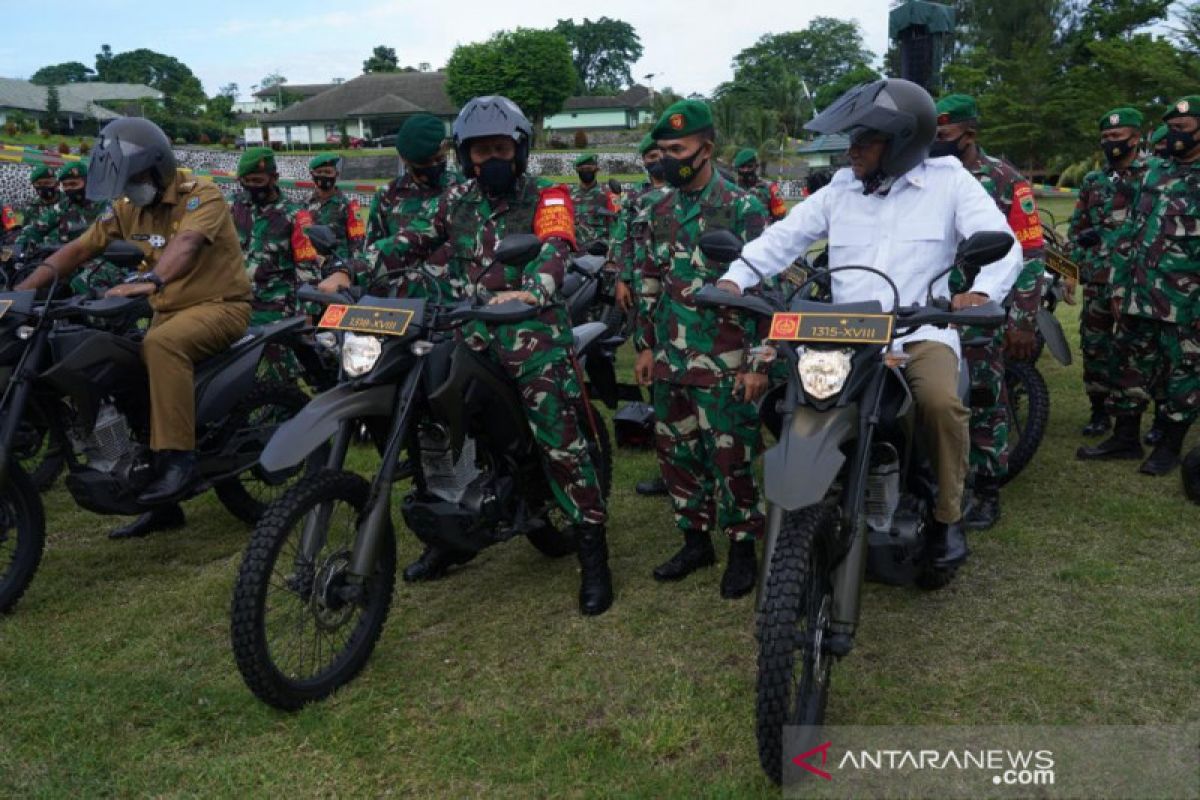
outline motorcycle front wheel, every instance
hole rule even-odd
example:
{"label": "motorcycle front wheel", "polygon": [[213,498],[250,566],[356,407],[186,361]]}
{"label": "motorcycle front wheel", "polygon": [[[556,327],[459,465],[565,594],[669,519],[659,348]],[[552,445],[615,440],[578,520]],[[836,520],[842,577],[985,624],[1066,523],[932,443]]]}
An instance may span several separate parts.
{"label": "motorcycle front wheel", "polygon": [[1033,459],[1044,437],[1050,416],[1050,393],[1042,374],[1032,362],[1010,361],[1005,364],[1005,376],[1010,424],[1008,471],[1001,483],[1006,483],[1012,480],[1024,470]]}
{"label": "motorcycle front wheel", "polygon": [[18,463],[12,462],[9,468],[7,485],[0,488],[0,614],[10,611],[24,593],[31,582],[43,554],[45,542],[44,511],[39,493]]}

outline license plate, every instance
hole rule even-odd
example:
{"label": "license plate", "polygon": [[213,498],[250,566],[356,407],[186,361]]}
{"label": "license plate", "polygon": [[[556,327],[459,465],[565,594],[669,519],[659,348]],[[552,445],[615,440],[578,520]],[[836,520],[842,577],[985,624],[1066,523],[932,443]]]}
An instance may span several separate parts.
{"label": "license plate", "polygon": [[414,314],[412,310],[360,305],[351,306],[334,304],[327,307],[317,327],[381,335],[401,336],[405,334]]}
{"label": "license plate", "polygon": [[13,304],[13,300],[0,300],[0,318],[2,318]]}
{"label": "license plate", "polygon": [[891,342],[894,319],[892,315],[882,314],[848,314],[799,312],[774,313],[768,339],[784,341],[859,344],[887,344]]}

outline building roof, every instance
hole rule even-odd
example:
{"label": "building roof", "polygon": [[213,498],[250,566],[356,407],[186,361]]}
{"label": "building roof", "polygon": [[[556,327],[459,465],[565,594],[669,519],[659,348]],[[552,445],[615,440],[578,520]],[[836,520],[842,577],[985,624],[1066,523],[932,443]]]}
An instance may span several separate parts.
{"label": "building roof", "polygon": [[843,152],[849,148],[849,137],[843,134],[832,134],[830,135],[821,135],[797,148],[796,152],[800,154],[810,153]]}
{"label": "building roof", "polygon": [[378,97],[357,108],[347,111],[348,116],[362,117],[407,115],[421,113],[423,109],[411,102],[390,93]]}
{"label": "building roof", "polygon": [[[102,101],[116,101],[146,99],[161,99],[163,93],[140,84],[88,83],[58,85],[59,101],[61,112],[103,120],[114,119],[120,115],[95,104]],[[46,109],[47,87],[16,79],[0,78],[0,107],[44,113]]]}
{"label": "building roof", "polygon": [[446,74],[441,72],[402,72],[398,73],[367,73],[271,115],[268,121],[291,122],[328,120],[337,120],[353,116],[361,109],[372,107],[387,94],[404,101],[406,110],[391,112],[372,111],[372,114],[388,113],[405,114],[425,112],[441,116],[453,116],[458,110],[445,92]]}
{"label": "building roof", "polygon": [[[290,84],[284,83],[281,88],[290,94],[298,95],[306,99],[333,88],[339,84],[330,83],[318,84]],[[272,99],[276,97],[279,90],[275,85],[255,91],[252,96],[262,99]]]}
{"label": "building roof", "polygon": [[647,108],[651,107],[651,93],[647,87],[636,85],[616,95],[577,96],[568,98],[563,107],[563,111],[573,111],[599,109],[617,109],[624,110],[628,109]]}

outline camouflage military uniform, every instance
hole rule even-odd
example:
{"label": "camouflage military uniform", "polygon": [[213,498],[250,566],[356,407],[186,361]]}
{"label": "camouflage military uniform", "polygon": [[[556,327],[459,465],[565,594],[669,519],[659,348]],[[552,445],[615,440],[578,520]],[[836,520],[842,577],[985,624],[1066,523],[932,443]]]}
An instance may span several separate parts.
{"label": "camouflage military uniform", "polygon": [[1112,292],[1121,305],[1117,342],[1119,364],[1117,389],[1109,399],[1109,412],[1120,415],[1139,414],[1145,409],[1156,378],[1164,382],[1163,418],[1173,423],[1190,424],[1200,411],[1200,163],[1186,164],[1174,159],[1151,159],[1142,183],[1136,188],[1128,220],[1117,233],[1112,262]]}
{"label": "camouflage military uniform", "polygon": [[634,267],[634,257],[636,242],[641,236],[636,221],[641,210],[646,204],[656,202],[652,192],[667,192],[671,189],[665,186],[656,189],[651,181],[644,181],[633,191],[625,193],[620,211],[617,215],[609,248],[608,261],[618,265],[620,280],[632,288],[635,280]]}
{"label": "camouflage military uniform", "polygon": [[703,285],[714,282],[724,273],[725,264],[708,264],[698,248],[698,237],[709,228],[727,228],[748,241],[760,235],[765,225],[765,212],[760,203],[715,172],[708,185],[698,192],[675,190],[649,193],[635,221],[638,306],[637,349],[653,351],[653,397],[656,421],[656,444],[661,470],[673,503],[677,528],[684,532],[722,530],[733,540],[755,539],[761,530],[762,507],[752,461],[760,446],[760,428],[755,405],[735,398],[733,392],[736,373],[748,369],[765,373],[767,367],[748,357],[748,349],[761,343],[763,331],[753,318],[735,311],[698,308],[691,298]]}
{"label": "camouflage military uniform", "polygon": [[[81,202],[74,202],[65,195],[57,205],[56,236],[50,237],[63,245],[81,236],[101,214],[108,204],[85,200]],[[98,257],[83,264],[71,277],[70,284],[72,291],[76,294],[83,294],[90,290],[104,290],[121,283],[125,276],[118,267]]]}
{"label": "camouflage military uniform", "polygon": [[47,203],[39,199],[26,206],[22,211],[22,228],[20,234],[16,237],[15,244],[27,250],[46,242],[52,242],[51,238],[58,225],[59,207],[60,201],[64,199],[60,192],[58,199],[51,203]]}
{"label": "camouflage military uniform", "polygon": [[583,248],[595,241],[610,243],[616,231],[619,208],[612,194],[597,181],[589,189],[577,184],[571,187],[571,195],[575,208],[576,233],[578,246]]}
{"label": "camouflage military uniform", "polygon": [[[989,156],[980,147],[977,165],[968,168],[996,202],[1023,248],[1025,263],[1010,293],[1009,326],[1026,331],[1035,330],[1037,312],[1041,302],[1045,268],[1043,258],[1043,239],[1032,188],[1009,162]],[[968,327],[962,334],[964,341],[991,338],[988,345],[963,348],[971,378],[970,465],[975,475],[998,479],[1007,475],[1009,428],[1010,424],[1004,375],[1003,329],[992,331]],[[968,292],[972,278],[956,270],[951,274],[950,286],[953,293]]]}
{"label": "camouflage military uniform", "polygon": [[1085,390],[1089,396],[1104,398],[1111,392],[1115,384],[1116,369],[1114,343],[1116,323],[1110,310],[1111,252],[1116,232],[1125,222],[1134,191],[1148,168],[1145,160],[1135,159],[1127,169],[1119,173],[1106,170],[1096,170],[1088,173],[1081,183],[1078,200],[1071,218],[1068,234],[1070,240],[1077,243],[1080,236],[1091,229],[1100,235],[1100,243],[1088,249],[1076,245],[1072,255],[1081,270],[1080,280],[1083,285],[1083,303],[1080,316],[1080,334]]}
{"label": "camouflage military uniform", "polygon": [[[539,255],[523,268],[499,265],[489,271],[482,285],[490,292],[517,290],[531,292],[544,310],[535,320],[514,324],[490,326],[475,321],[463,326],[461,333],[468,347],[489,353],[517,382],[531,428],[542,451],[545,470],[559,505],[574,524],[604,524],[606,515],[597,475],[581,431],[584,399],[571,349],[572,334],[560,293],[571,243],[557,236],[543,236],[545,243]],[[530,177],[520,177],[511,196],[498,199],[487,197],[472,180],[441,195],[430,222],[401,230],[389,241],[377,243],[381,259],[425,256],[444,247],[450,271],[469,293],[491,262],[496,245],[508,234],[531,233],[538,229],[535,218],[544,208],[544,193],[553,188]],[[558,187],[560,204],[566,206],[566,191]],[[567,212],[566,225],[574,225]]]}
{"label": "camouflage military uniform", "polygon": [[452,271],[449,266],[451,247],[444,246],[418,256],[405,246],[397,248],[391,240],[401,231],[432,232],[432,222],[442,195],[465,182],[462,175],[448,167],[437,187],[428,188],[418,183],[409,175],[393,180],[376,192],[370,207],[367,226],[367,240],[371,245],[366,257],[372,266],[372,281],[385,272],[418,267],[423,263],[425,278],[410,280],[406,278],[393,278],[396,293],[405,296],[441,298],[447,302],[463,298],[466,292],[465,282],[460,271]]}
{"label": "camouflage military uniform", "polygon": [[781,220],[787,215],[787,208],[786,203],[780,191],[778,183],[759,178],[751,187],[744,188],[743,190],[754,196],[768,212],[767,224]]}
{"label": "camouflage military uniform", "polygon": [[364,244],[364,230],[362,222],[358,218],[359,204],[339,190],[335,190],[333,194],[323,199],[318,198],[315,193],[308,200],[307,207],[315,224],[329,226],[337,236],[338,242],[334,249],[337,256],[345,260],[357,256],[362,252]]}

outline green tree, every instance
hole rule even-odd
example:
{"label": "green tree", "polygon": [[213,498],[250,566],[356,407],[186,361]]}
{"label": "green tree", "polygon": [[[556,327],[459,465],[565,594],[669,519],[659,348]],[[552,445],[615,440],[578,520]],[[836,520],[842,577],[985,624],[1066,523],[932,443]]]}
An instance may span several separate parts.
{"label": "green tree", "polygon": [[363,73],[400,72],[398,57],[394,48],[381,45],[374,48],[370,57],[363,62]]}
{"label": "green tree", "polygon": [[1183,3],[1178,13],[1179,26],[1175,29],[1182,48],[1194,55],[1200,55],[1200,2]]}
{"label": "green tree", "polygon": [[[104,62],[102,77],[105,81],[143,84],[159,90],[164,96],[164,108],[171,114],[187,116],[195,114],[197,110],[206,100],[201,83],[188,67],[173,57],[144,48],[113,55]],[[101,67],[99,58],[97,66],[100,73]]]}
{"label": "green tree", "polygon": [[563,35],[571,46],[573,62],[578,79],[575,90],[579,94],[612,94],[634,83],[630,67],[642,57],[643,47],[636,31],[630,23],[605,17],[594,21],[584,18],[582,23],[575,23],[573,19],[559,20],[553,30]]}
{"label": "green tree", "polygon": [[61,106],[58,88],[54,85],[49,85],[46,90],[46,104],[45,129],[52,133],[57,133],[61,127]]}
{"label": "green tree", "polygon": [[539,133],[544,118],[559,111],[576,86],[576,73],[572,62],[570,45],[562,34],[552,31],[519,28],[513,31],[498,32],[486,42],[456,46],[446,66],[446,91],[455,104],[462,105],[475,96],[500,94],[517,103],[532,122]]}
{"label": "green tree", "polygon": [[110,81],[108,70],[114,56],[109,44],[102,44],[100,52],[95,55],[95,71],[97,81]]}
{"label": "green tree", "polygon": [[43,67],[36,71],[30,78],[30,82],[44,86],[58,85],[70,83],[85,82],[91,80],[94,74],[93,70],[80,62],[72,61]]}
{"label": "green tree", "polygon": [[221,87],[218,93],[219,95],[228,97],[235,102],[240,92],[239,86],[236,82],[232,82]]}

